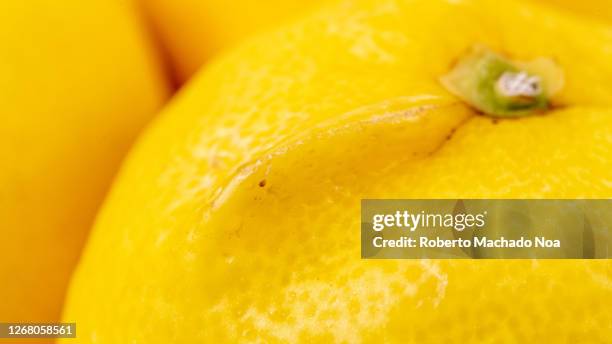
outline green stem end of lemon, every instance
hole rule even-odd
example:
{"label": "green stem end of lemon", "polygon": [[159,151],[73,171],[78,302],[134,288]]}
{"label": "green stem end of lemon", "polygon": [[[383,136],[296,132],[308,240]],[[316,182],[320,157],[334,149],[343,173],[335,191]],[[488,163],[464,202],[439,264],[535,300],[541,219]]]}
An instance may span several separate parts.
{"label": "green stem end of lemon", "polygon": [[543,112],[549,109],[551,105],[550,98],[563,88],[563,70],[550,58],[540,58],[527,62],[514,61],[494,52],[484,46],[473,46],[468,53],[459,60],[449,73],[440,78],[441,83],[447,90],[487,116],[502,118],[521,117]]}

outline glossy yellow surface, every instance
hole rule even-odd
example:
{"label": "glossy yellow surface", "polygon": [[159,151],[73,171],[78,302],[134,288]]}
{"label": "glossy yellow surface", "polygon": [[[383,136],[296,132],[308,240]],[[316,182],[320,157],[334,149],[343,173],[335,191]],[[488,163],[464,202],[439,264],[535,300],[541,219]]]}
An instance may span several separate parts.
{"label": "glossy yellow surface", "polygon": [[35,321],[58,321],[69,277],[79,256],[84,239],[120,160],[137,133],[166,98],[168,91],[156,57],[133,9],[114,1],[96,0],[34,1],[4,0],[0,2],[0,137],[0,272],[0,322]]}
{"label": "glossy yellow surface", "polygon": [[140,4],[160,42],[166,51],[171,66],[180,82],[184,82],[195,73],[198,68],[215,54],[223,49],[234,45],[243,39],[255,33],[269,29],[311,10],[327,0],[302,0],[298,1],[274,0],[133,0]]}
{"label": "glossy yellow surface", "polygon": [[[63,320],[79,322],[79,343],[140,342],[375,342],[422,343],[605,342],[612,331],[612,264],[608,261],[435,261],[371,261],[359,259],[359,206],[361,198],[442,198],[446,197],[535,198],[612,197],[612,64],[612,28],[509,1],[365,0],[333,4],[294,24],[246,42],[205,68],[135,146],[101,213],[71,288]],[[554,58],[565,71],[566,86],[552,99],[555,109],[543,115],[496,122],[478,115],[446,91],[437,80],[475,42],[521,60],[542,56]]]}

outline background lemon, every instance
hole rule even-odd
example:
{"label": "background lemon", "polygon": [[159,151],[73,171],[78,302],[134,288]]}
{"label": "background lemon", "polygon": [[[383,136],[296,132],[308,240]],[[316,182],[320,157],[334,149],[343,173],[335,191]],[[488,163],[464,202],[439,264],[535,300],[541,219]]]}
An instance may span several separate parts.
{"label": "background lemon", "polygon": [[156,57],[133,9],[115,1],[33,1],[5,0],[0,3],[0,39],[2,46],[0,57],[0,230],[0,268],[2,275],[0,286],[0,321],[58,321],[66,286],[97,208],[120,160],[136,134],[166,98],[168,89]]}
{"label": "background lemon", "polygon": [[[248,41],[208,66],[170,106],[133,149],[101,213],[71,287],[63,320],[78,322],[81,343],[134,342],[380,342],[604,342],[611,331],[611,265],[609,261],[367,261],[359,258],[359,202],[361,198],[489,197],[494,198],[609,198],[612,194],[610,163],[612,139],[612,49],[612,30],[605,26],[560,15],[543,8],[506,1],[420,1],[362,0],[329,5],[295,24]],[[469,47],[478,42],[519,60],[543,56],[556,59],[566,74],[566,86],[552,101],[556,108],[541,116],[496,121],[480,116],[446,91],[437,81]]]}
{"label": "background lemon", "polygon": [[271,28],[304,12],[307,12],[325,0],[308,0],[296,1],[274,0],[234,0],[230,1],[222,0],[136,0],[142,7],[149,19],[150,24],[167,53],[171,64],[179,81],[185,81],[207,60],[216,52],[233,45],[247,36],[259,31]]}

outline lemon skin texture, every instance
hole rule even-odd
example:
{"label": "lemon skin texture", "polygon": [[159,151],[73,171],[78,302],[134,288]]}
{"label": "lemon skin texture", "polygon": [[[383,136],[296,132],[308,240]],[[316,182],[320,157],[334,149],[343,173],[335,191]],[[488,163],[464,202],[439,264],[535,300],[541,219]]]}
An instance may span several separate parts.
{"label": "lemon skin texture", "polygon": [[[436,343],[605,342],[612,331],[611,262],[604,260],[397,260],[377,261],[360,259],[359,208],[361,198],[609,198],[612,194],[610,162],[612,143],[612,30],[607,26],[554,12],[544,7],[507,1],[421,1],[365,0],[333,3],[296,22],[247,41],[205,67],[136,144],[100,214],[71,288],[62,319],[80,323],[80,343],[132,342],[345,342]],[[476,42],[520,60],[543,56],[555,59],[565,72],[565,87],[552,99],[553,109],[542,114],[518,119],[494,121],[477,113],[445,90],[437,80]]]}
{"label": "lemon skin texture", "polygon": [[162,70],[134,9],[115,1],[21,1],[5,0],[0,3],[0,39],[2,46],[0,57],[0,157],[0,268],[2,275],[0,286],[0,322],[31,322],[58,321],[69,277],[75,265],[97,209],[122,157],[137,133],[165,100],[169,90]]}
{"label": "lemon skin texture", "polygon": [[160,42],[167,54],[168,60],[177,80],[182,83],[189,79],[199,68],[204,63],[217,53],[236,44],[250,35],[276,27],[283,23],[310,11],[328,0],[308,0],[296,1],[274,0],[234,0],[230,1],[220,0],[135,0],[140,4]]}

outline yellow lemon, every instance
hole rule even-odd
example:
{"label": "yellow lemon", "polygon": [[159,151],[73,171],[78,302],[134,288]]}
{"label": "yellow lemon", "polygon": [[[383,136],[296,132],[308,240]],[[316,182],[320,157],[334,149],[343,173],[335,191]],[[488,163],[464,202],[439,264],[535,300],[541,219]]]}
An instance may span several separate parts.
{"label": "yellow lemon", "polygon": [[[63,320],[78,322],[80,343],[138,342],[155,343],[182,342],[371,342],[424,343],[605,342],[612,331],[612,264],[608,261],[554,260],[459,261],[455,260],[360,260],[359,207],[362,198],[611,198],[612,86],[612,28],[551,12],[543,7],[499,0],[366,0],[332,3],[297,22],[248,41],[207,66],[136,144],[101,212],[71,286]],[[546,57],[564,71],[564,86],[550,98],[550,108],[537,115],[511,119],[482,116],[439,83],[474,45],[482,45],[511,59],[524,61]]]}
{"label": "yellow lemon", "polygon": [[233,0],[229,1],[221,0],[135,0],[140,3],[160,41],[165,49],[176,76],[181,81],[185,81],[207,60],[215,53],[236,43],[245,37],[256,32],[271,28],[301,13],[309,11],[325,0],[308,0],[296,1],[274,0]]}
{"label": "yellow lemon", "polygon": [[0,286],[0,321],[58,321],[66,286],[96,211],[120,160],[136,134],[166,98],[169,90],[157,59],[133,9],[114,1],[91,1],[69,0],[59,2],[7,0],[0,2],[0,39],[2,46],[0,57],[0,224],[0,268],[2,275]]}

